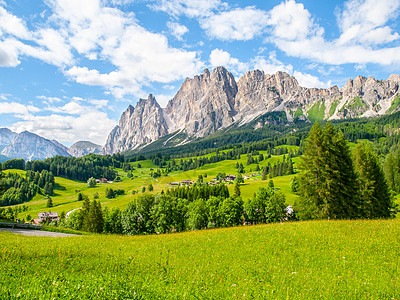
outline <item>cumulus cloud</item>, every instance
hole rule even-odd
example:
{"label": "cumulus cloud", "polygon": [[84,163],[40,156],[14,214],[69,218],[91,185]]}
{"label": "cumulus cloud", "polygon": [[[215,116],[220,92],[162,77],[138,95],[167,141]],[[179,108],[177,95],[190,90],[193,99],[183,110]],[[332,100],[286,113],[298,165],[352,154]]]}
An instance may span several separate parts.
{"label": "cumulus cloud", "polygon": [[[75,97],[63,105],[58,105],[60,102],[55,101],[47,107],[40,110],[32,106],[26,106],[16,103],[2,103],[0,113],[5,113],[12,114],[20,120],[14,123],[11,127],[12,130],[19,132],[26,130],[30,131],[49,139],[55,139],[63,143],[72,143],[81,140],[88,140],[100,144],[104,144],[108,134],[116,124],[116,121],[109,118],[105,109],[108,104],[108,100],[104,100],[90,99],[86,101],[80,97]],[[42,99],[59,99],[56,97],[52,97],[38,96]],[[49,116],[38,112],[51,111]]]}
{"label": "cumulus cloud", "polygon": [[0,111],[0,115],[3,114],[13,114],[24,115],[28,115],[33,112],[38,112],[41,110],[40,109],[34,106],[30,105],[25,105],[20,103],[14,102],[2,102],[1,105]]}
{"label": "cumulus cloud", "polygon": [[[126,13],[116,7],[106,6],[109,4],[118,6],[129,2],[125,1],[73,0],[66,1],[58,0],[49,0],[45,3],[50,7],[50,16],[34,31],[29,30],[23,20],[9,13],[5,8],[0,6],[0,66],[14,67],[20,64],[20,56],[27,56],[33,57],[60,68],[68,78],[82,84],[94,86],[102,86],[119,98],[125,95],[139,93],[144,85],[149,85],[153,82],[167,83],[193,75],[199,72],[204,67],[197,52],[174,48],[169,45],[166,37],[162,34],[151,32],[140,26],[133,13]],[[109,65],[115,69],[108,72],[102,72],[91,65],[80,64],[81,60],[73,54],[82,55],[92,61],[100,61]],[[172,30],[172,34],[181,39],[188,29],[184,26],[170,21],[169,25]],[[220,2],[199,1],[197,9],[204,12],[216,6]],[[180,3],[187,13],[196,14],[189,4]]]}
{"label": "cumulus cloud", "polygon": [[255,8],[256,7],[247,7],[245,8],[240,8],[215,14],[200,20],[201,27],[207,32],[209,36],[223,40],[250,40],[262,34],[265,30],[268,20],[266,12]]}
{"label": "cumulus cloud", "polygon": [[[400,47],[388,47],[381,44],[398,39],[398,33],[393,33],[389,26],[384,26],[400,7],[400,0],[371,1],[367,0],[351,0],[346,2],[344,10],[339,14],[338,19],[342,33],[339,38],[329,41],[324,38],[324,31],[319,25],[315,23],[307,9],[301,4],[297,3],[293,0],[289,0],[275,7],[269,12],[272,29],[272,35],[265,40],[274,44],[288,55],[295,57],[303,58],[322,63],[336,65],[351,63],[361,64],[372,63],[387,65],[400,62],[400,56],[396,54],[400,51]],[[295,12],[299,17],[295,18]],[[376,47],[371,47],[372,43]]]}
{"label": "cumulus cloud", "polygon": [[249,65],[240,61],[236,58],[232,57],[229,53],[220,49],[213,49],[210,55],[210,62],[212,67],[224,66],[226,67],[232,72],[236,75],[240,75],[245,72],[249,69]]}
{"label": "cumulus cloud", "polygon": [[297,3],[293,0],[289,0],[274,7],[268,14],[268,23],[272,28],[273,32],[273,36],[288,40],[302,40],[311,35],[321,36],[323,33],[323,29],[316,25],[313,21],[309,12],[305,9],[303,4]]}
{"label": "cumulus cloud", "polygon": [[38,96],[35,97],[38,99],[43,100],[43,102],[47,104],[58,103],[63,102],[63,100],[57,97],[50,97],[42,95]]}
{"label": "cumulus cloud", "polygon": [[[51,5],[59,24],[63,24],[70,36],[69,40],[72,46],[80,53],[85,55],[91,59],[99,58],[109,62],[114,68],[112,72],[102,73],[96,69],[85,66],[75,66],[65,69],[65,74],[71,79],[81,84],[104,87],[112,92],[115,97],[121,98],[128,94],[140,94],[143,86],[155,82],[167,83],[193,75],[199,72],[203,66],[195,51],[188,51],[169,46],[167,38],[161,34],[149,32],[138,24],[133,14],[127,14],[115,8],[103,7],[99,1],[91,0],[85,4],[85,9],[79,8],[81,1],[58,1],[54,0]],[[184,34],[186,27],[173,23],[174,32],[179,38]]]}
{"label": "cumulus cloud", "polygon": [[300,86],[312,88],[326,88],[331,86],[331,81],[325,82],[321,81],[319,78],[310,74],[301,72],[293,69],[295,68],[290,64],[285,64],[276,58],[276,52],[271,52],[268,58],[261,56],[257,56],[252,62],[254,69],[262,70],[267,74],[274,74],[279,71],[285,72],[295,77],[297,80]]}
{"label": "cumulus cloud", "polygon": [[338,40],[338,44],[354,43],[371,44],[380,44],[394,41],[398,39],[399,35],[386,25],[388,21],[397,17],[400,5],[400,1],[396,0],[383,0],[379,1],[369,0],[351,0],[346,2],[344,8],[337,16],[339,26],[342,33]]}
{"label": "cumulus cloud", "polygon": [[[26,25],[24,21],[17,17],[11,14],[4,8],[0,6],[0,36],[9,35],[24,39],[29,39],[30,35]],[[1,6],[3,4],[1,3],[0,3]]]}
{"label": "cumulus cloud", "polygon": [[183,39],[183,35],[188,32],[188,28],[185,26],[175,22],[167,22],[167,26],[171,32],[171,33],[176,39],[181,40]]}
{"label": "cumulus cloud", "polygon": [[21,116],[22,120],[13,124],[10,129],[17,132],[25,130],[35,133],[49,139],[55,139],[62,143],[70,144],[80,140],[89,140],[100,145],[104,145],[108,134],[116,124],[116,121],[108,118],[107,113],[99,111],[91,110],[77,116],[57,114],[52,114],[47,116],[29,115]]}
{"label": "cumulus cloud", "polygon": [[176,17],[183,15],[194,18],[210,16],[214,10],[223,9],[229,6],[225,3],[224,3],[219,0],[161,0],[156,2],[158,3],[150,7],[157,11],[162,11]]}

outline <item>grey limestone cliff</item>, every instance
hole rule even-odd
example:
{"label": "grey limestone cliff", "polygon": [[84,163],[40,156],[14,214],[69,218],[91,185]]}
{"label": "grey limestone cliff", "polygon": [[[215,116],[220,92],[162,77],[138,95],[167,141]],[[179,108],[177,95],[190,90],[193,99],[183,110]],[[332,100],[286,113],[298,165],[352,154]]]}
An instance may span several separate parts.
{"label": "grey limestone cliff", "polygon": [[164,136],[178,132],[186,134],[187,140],[204,137],[216,131],[234,124],[243,125],[266,113],[276,111],[285,111],[288,123],[297,119],[304,120],[338,119],[382,115],[400,110],[399,87],[400,75],[391,75],[387,81],[358,76],[354,80],[350,79],[341,90],[336,86],[324,89],[301,87],[293,76],[283,72],[270,75],[258,70],[249,71],[236,82],[234,76],[223,67],[217,67],[211,72],[206,68],[203,74],[185,80],[177,93],[168,103],[165,109],[161,108],[153,96],[149,95],[148,99],[140,99],[135,107],[131,106],[123,113],[118,124],[109,135],[103,153],[110,154],[136,148],[154,141]]}

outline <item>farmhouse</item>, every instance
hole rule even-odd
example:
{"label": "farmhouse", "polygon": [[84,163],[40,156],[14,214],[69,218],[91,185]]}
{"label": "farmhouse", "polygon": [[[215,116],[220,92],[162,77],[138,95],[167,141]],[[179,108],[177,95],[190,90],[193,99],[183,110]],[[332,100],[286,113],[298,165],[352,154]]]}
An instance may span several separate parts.
{"label": "farmhouse", "polygon": [[108,183],[108,180],[106,178],[102,178],[100,179],[96,179],[96,183]]}
{"label": "farmhouse", "polygon": [[34,219],[33,221],[35,224],[39,224],[41,222],[48,220],[50,220],[50,222],[54,220],[57,220],[58,222],[59,218],[58,213],[56,212],[53,213],[49,211],[49,212],[38,213],[38,219]]}
{"label": "farmhouse", "polygon": [[181,185],[191,185],[194,183],[190,180],[183,180],[182,182],[181,180]]}
{"label": "farmhouse", "polygon": [[230,181],[234,181],[236,179],[236,175],[227,175],[225,180],[228,182]]}

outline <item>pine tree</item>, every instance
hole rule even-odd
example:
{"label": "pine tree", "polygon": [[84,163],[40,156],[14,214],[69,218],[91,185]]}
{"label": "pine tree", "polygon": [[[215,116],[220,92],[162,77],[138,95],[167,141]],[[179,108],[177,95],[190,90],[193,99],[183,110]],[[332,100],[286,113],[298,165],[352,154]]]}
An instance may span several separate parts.
{"label": "pine tree", "polygon": [[320,218],[354,218],[359,217],[359,200],[357,184],[357,177],[355,173],[349,148],[341,131],[337,132],[329,122],[323,131],[317,122],[311,129],[306,142],[304,153],[299,167],[303,172],[299,177],[301,185],[301,192],[303,197],[301,206],[307,213],[309,217]]}
{"label": "pine tree", "polygon": [[377,157],[368,144],[364,143],[358,143],[354,150],[354,156],[355,168],[358,175],[360,192],[362,202],[361,205],[362,216],[366,218],[386,218],[390,217],[391,211],[393,204],[385,178]]}
{"label": "pine tree", "polygon": [[53,207],[52,197],[51,199],[51,197],[47,195],[47,197],[46,195],[47,201],[46,206],[49,208]]}
{"label": "pine tree", "polygon": [[241,193],[240,188],[240,184],[237,180],[235,183],[234,189],[234,193],[233,197],[235,198],[240,197]]}
{"label": "pine tree", "polygon": [[384,165],[384,170],[387,181],[390,189],[398,193],[400,192],[400,149],[396,150],[398,151],[391,152],[388,154],[385,160]]}

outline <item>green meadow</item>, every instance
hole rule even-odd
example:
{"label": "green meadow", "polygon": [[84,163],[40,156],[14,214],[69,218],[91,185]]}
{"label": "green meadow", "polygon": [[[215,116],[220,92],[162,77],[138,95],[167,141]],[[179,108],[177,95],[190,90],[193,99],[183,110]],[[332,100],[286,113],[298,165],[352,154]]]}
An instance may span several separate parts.
{"label": "green meadow", "polygon": [[[102,205],[110,208],[117,207],[123,209],[130,202],[141,193],[142,187],[146,187],[146,193],[150,183],[154,188],[153,193],[159,193],[163,190],[165,191],[171,187],[167,183],[174,182],[178,182],[188,179],[196,181],[199,175],[203,175],[205,181],[210,181],[220,173],[232,174],[237,175],[236,163],[242,163],[245,167],[245,173],[242,175],[257,175],[246,180],[241,186],[241,195],[244,201],[252,197],[259,187],[266,187],[269,180],[261,180],[262,175],[258,175],[261,171],[256,173],[256,163],[247,166],[247,156],[243,154],[239,160],[226,160],[215,163],[207,164],[199,168],[193,170],[172,172],[165,176],[155,179],[150,176],[151,171],[157,170],[158,167],[153,164],[151,160],[147,160],[131,163],[135,170],[131,171],[133,176],[132,178],[128,178],[126,173],[121,169],[117,169],[122,181],[120,182],[97,184],[95,188],[87,188],[86,182],[79,182],[60,177],[55,177],[55,183],[54,194],[52,198],[54,206],[51,209],[46,207],[47,200],[44,195],[37,194],[31,201],[21,204],[27,206],[28,210],[17,215],[20,219],[25,218],[29,215],[33,218],[37,218],[37,213],[50,210],[57,213],[66,212],[82,207],[82,201],[77,201],[78,193],[81,192],[88,195],[91,200],[96,192],[99,194],[99,199]],[[298,196],[291,191],[289,184],[291,179],[294,175],[274,177],[273,179],[275,187],[285,193],[288,205],[293,204]],[[119,196],[113,199],[106,199],[105,194],[106,188],[119,189],[125,189],[125,195]],[[272,165],[283,159],[283,155],[273,155],[258,164],[261,169],[269,163]],[[278,146],[280,147],[287,147],[289,152],[298,150],[298,146]],[[230,192],[233,194],[234,184],[227,183]],[[24,171],[18,170],[7,170],[4,172],[12,172],[25,173]],[[295,168],[299,158],[296,157],[292,159]],[[268,156],[267,151],[259,151],[266,157]],[[194,159],[197,157],[189,157],[182,160]],[[136,168],[139,163],[142,168]],[[211,153],[204,156],[210,157]],[[176,160],[179,164],[180,159]]]}
{"label": "green meadow", "polygon": [[175,234],[144,236],[90,235],[73,237],[55,238],[20,236],[0,231],[0,270],[1,274],[0,299],[199,299],[399,299],[400,269],[399,263],[400,243],[400,220],[360,221],[320,221],[274,224],[198,231]]}

